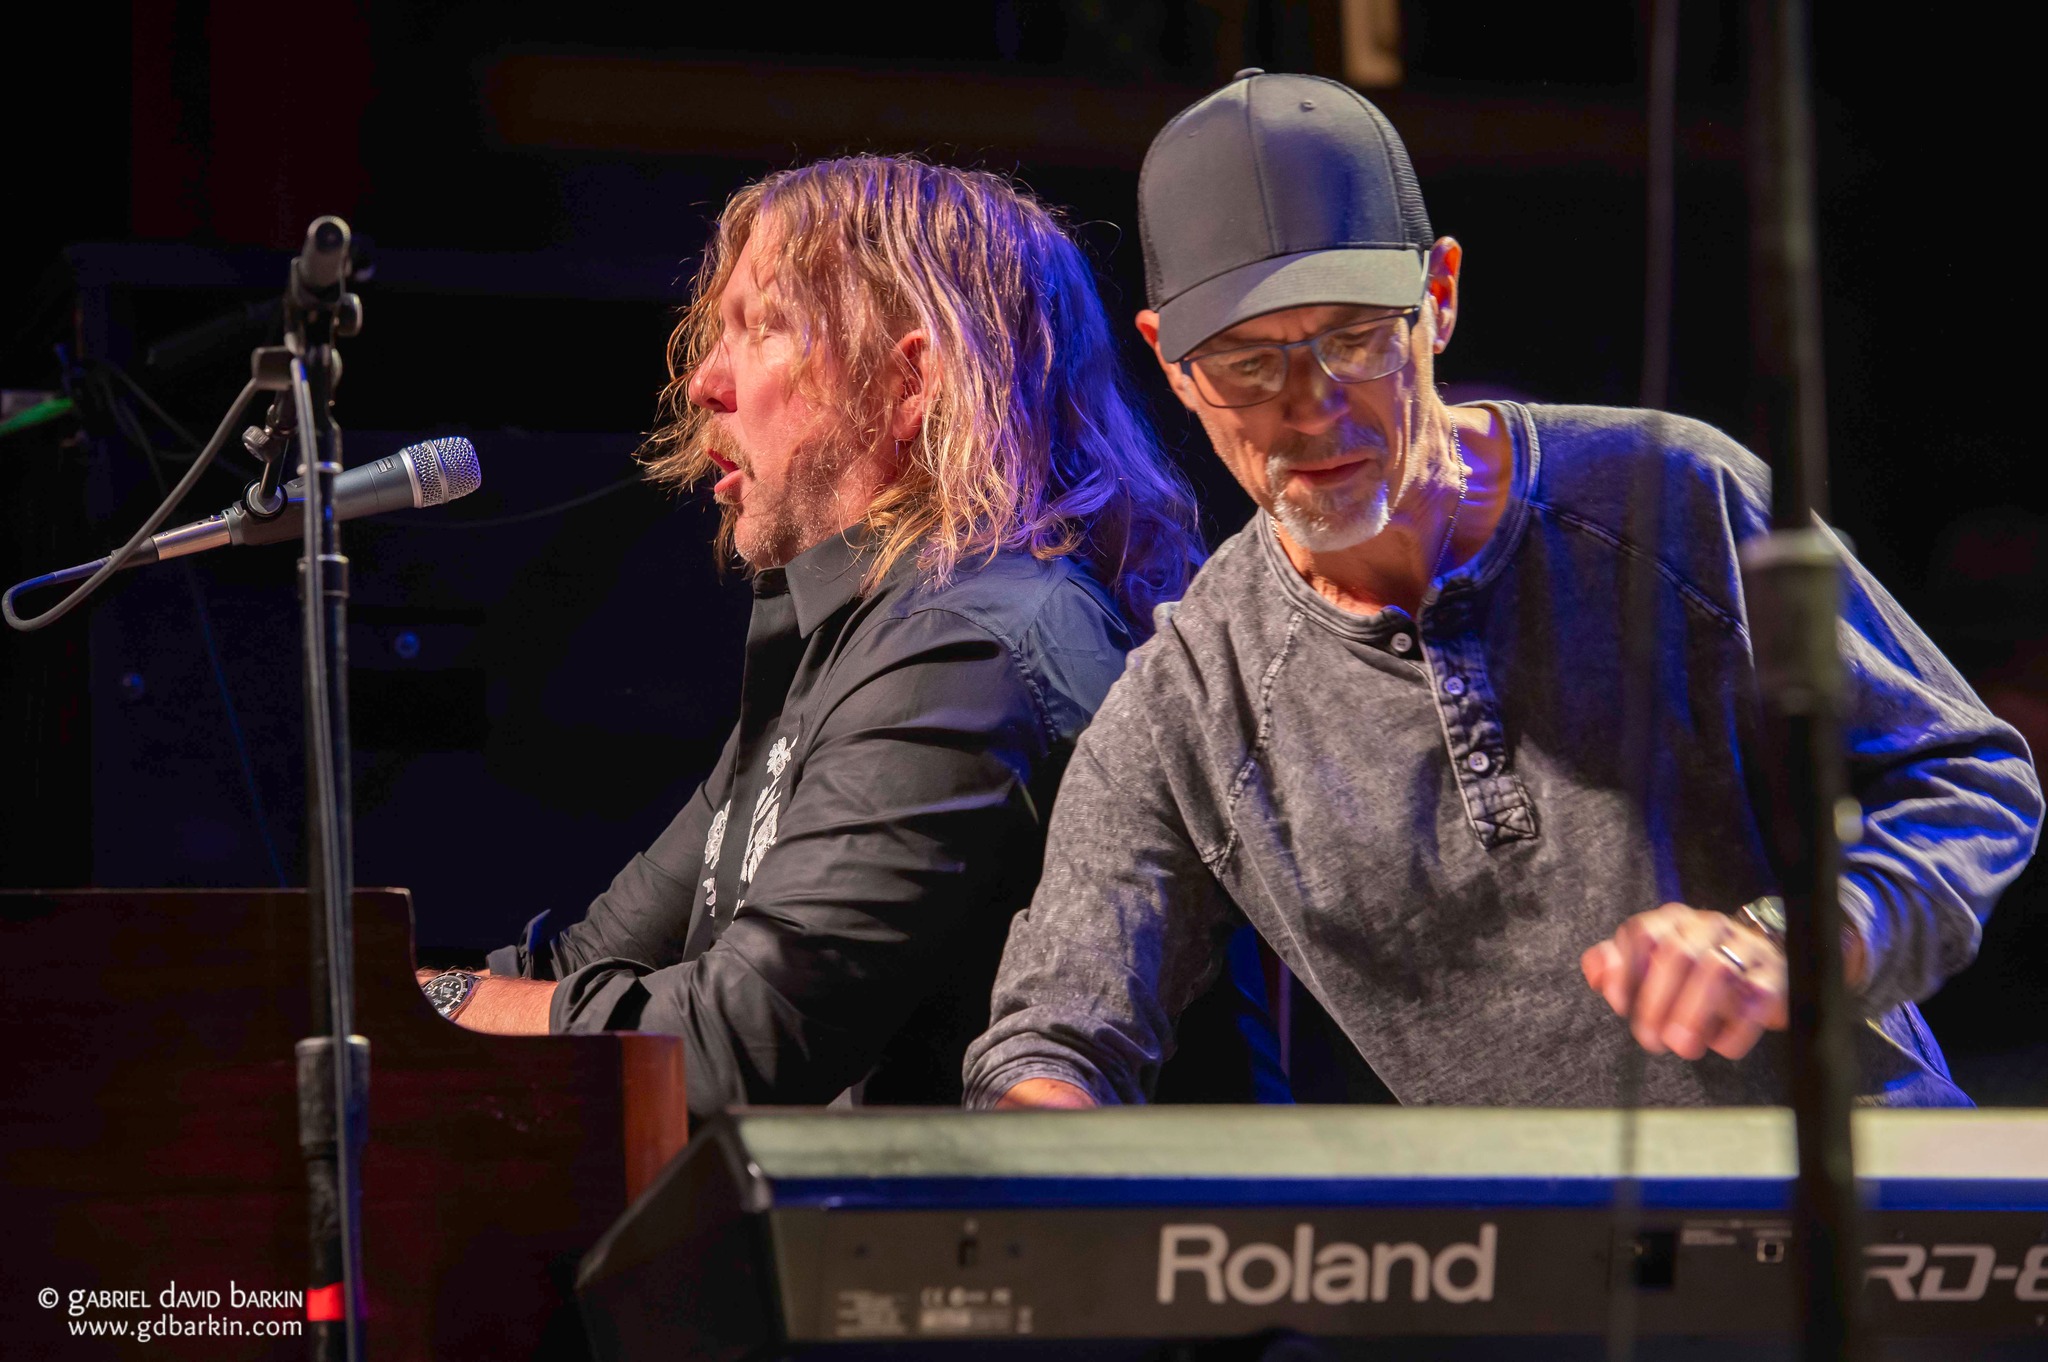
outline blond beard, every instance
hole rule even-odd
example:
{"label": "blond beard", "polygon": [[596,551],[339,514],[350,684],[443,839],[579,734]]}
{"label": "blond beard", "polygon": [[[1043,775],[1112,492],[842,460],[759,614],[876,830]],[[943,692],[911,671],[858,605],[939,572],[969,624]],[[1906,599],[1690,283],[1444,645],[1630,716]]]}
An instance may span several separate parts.
{"label": "blond beard", "polygon": [[[839,529],[835,495],[837,481],[852,460],[845,432],[836,432],[807,439],[791,452],[786,479],[771,503],[751,509],[722,500],[718,542],[728,546],[752,572],[782,566]],[[759,462],[731,430],[717,429],[716,444],[751,479]],[[712,443],[713,428],[707,427],[705,443]]]}

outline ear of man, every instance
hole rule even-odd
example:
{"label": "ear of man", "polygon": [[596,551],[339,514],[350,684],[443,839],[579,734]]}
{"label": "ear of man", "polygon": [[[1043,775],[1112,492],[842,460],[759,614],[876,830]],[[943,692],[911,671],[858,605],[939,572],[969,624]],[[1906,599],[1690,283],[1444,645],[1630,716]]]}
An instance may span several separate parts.
{"label": "ear of man", "polygon": [[1191,411],[1199,412],[1199,398],[1178,366],[1164,358],[1158,342],[1159,318],[1157,311],[1148,308],[1137,312],[1135,319],[1135,325],[1159,364],[1172,390],[1185,407]]}
{"label": "ear of man", "polygon": [[1459,308],[1459,287],[1462,262],[1462,246],[1453,238],[1446,236],[1437,239],[1432,248],[1427,266],[1426,291],[1434,306],[1434,353],[1440,353],[1447,347],[1456,324]]}
{"label": "ear of man", "polygon": [[895,343],[894,356],[898,371],[898,383],[891,400],[891,409],[884,424],[886,437],[894,444],[899,445],[913,440],[918,436],[929,413],[935,375],[933,358],[927,334],[919,329],[908,332]]}

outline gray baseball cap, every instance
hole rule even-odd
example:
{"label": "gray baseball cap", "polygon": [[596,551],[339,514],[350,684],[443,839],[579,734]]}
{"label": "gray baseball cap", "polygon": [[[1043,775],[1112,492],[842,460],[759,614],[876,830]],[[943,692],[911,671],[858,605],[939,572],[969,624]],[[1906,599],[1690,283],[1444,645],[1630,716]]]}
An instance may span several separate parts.
{"label": "gray baseball cap", "polygon": [[1330,79],[1249,70],[1177,115],[1154,139],[1140,172],[1139,215],[1149,301],[1160,317],[1159,344],[1167,361],[1178,361],[1204,340],[1248,318],[1295,306],[1345,304],[1409,307],[1421,302],[1433,233],[1405,146],[1385,116],[1351,88]]}

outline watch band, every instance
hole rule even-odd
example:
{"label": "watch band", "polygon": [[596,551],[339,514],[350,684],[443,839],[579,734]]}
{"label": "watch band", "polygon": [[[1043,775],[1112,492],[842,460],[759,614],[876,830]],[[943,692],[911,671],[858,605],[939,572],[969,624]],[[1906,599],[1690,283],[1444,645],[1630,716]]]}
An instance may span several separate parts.
{"label": "watch band", "polygon": [[423,987],[424,993],[437,1012],[444,1018],[452,1021],[472,996],[479,979],[477,973],[456,969],[446,971],[429,980]]}

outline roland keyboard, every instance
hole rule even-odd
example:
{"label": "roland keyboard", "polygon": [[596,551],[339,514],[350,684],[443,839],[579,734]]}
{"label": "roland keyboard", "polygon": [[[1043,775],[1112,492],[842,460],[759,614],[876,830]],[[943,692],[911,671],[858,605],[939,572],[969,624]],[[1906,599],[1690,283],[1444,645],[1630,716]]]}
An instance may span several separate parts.
{"label": "roland keyboard", "polygon": [[[1789,1356],[1796,1329],[1789,1204],[1794,1161],[1790,1113],[1777,1108],[1639,1113],[1633,1219],[1616,1212],[1623,1128],[1616,1112],[1369,1108],[1211,1107],[1008,1113],[740,1110],[708,1128],[584,1260],[577,1290],[600,1359],[811,1355],[1185,1356],[1176,1341],[1246,1339],[1251,1358],[1280,1337],[1290,1357],[1600,1357],[1617,1307],[1632,1317],[1638,1356]],[[2048,1111],[1858,1111],[1853,1132],[1866,1203],[1863,1307],[1884,1357],[2048,1357]]]}

